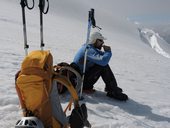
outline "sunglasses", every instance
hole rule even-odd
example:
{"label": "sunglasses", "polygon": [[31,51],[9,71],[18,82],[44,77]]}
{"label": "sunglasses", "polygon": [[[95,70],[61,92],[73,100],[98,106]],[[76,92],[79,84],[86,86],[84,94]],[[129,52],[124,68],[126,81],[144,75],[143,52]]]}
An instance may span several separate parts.
{"label": "sunglasses", "polygon": [[98,39],[96,40],[104,43],[105,42],[101,39]]}

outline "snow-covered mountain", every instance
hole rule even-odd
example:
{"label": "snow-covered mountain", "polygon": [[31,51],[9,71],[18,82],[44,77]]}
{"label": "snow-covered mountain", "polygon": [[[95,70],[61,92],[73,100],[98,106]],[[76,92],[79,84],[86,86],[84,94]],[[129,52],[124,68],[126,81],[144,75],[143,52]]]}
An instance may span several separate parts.
{"label": "snow-covered mountain", "polygon": [[[64,61],[69,63],[73,60],[74,55],[78,49],[86,40],[88,11],[92,8],[94,8],[97,25],[102,27],[101,33],[107,38],[105,43],[111,46],[113,55],[110,64],[119,85],[130,98],[127,102],[119,102],[105,97],[104,88],[104,83],[100,79],[95,86],[97,93],[90,95],[84,95],[86,104],[88,109],[89,120],[93,128],[169,128],[170,124],[170,78],[170,61],[169,57],[170,53],[170,44],[167,37],[170,34],[168,30],[170,19],[169,9],[170,1],[168,0],[125,0],[127,1],[119,0],[82,0],[84,1],[76,0],[50,0],[50,9],[47,15],[44,15],[44,33],[45,49],[50,49],[54,57],[54,64]],[[22,20],[22,16],[20,4],[20,0],[1,0],[0,5],[1,10],[0,13],[0,76],[0,128],[13,128],[15,123],[21,116],[21,112],[19,108],[19,102],[16,94],[14,77],[16,72],[20,69],[20,65],[24,57],[25,52],[24,51]],[[39,25],[39,19],[38,0],[36,0],[34,10],[26,10],[28,42],[30,47],[29,51],[39,49],[40,40]],[[63,106],[67,104],[65,101],[61,101]],[[29,2],[30,6],[32,4],[30,0]]]}
{"label": "snow-covered mountain", "polygon": [[141,29],[138,29],[140,34],[141,40],[142,40],[147,44],[158,53],[165,57],[170,58],[170,53],[169,55],[170,51],[170,45],[162,38],[161,38],[159,34],[154,32],[155,31],[145,28]]}

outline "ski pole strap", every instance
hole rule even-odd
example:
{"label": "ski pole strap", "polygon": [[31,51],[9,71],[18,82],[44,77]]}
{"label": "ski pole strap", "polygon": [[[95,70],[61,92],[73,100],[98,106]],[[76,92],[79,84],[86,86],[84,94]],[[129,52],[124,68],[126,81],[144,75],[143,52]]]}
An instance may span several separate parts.
{"label": "ski pole strap", "polygon": [[20,3],[23,9],[25,6],[29,9],[30,9],[30,10],[34,8],[34,0],[32,0],[32,6],[29,6],[27,0],[21,0],[21,1]]}
{"label": "ski pole strap", "polygon": [[[47,0],[39,0],[39,6],[40,10],[43,14],[47,14],[49,9],[49,1]],[[47,7],[46,5],[47,2]],[[45,8],[46,6],[46,10]]]}
{"label": "ski pole strap", "polygon": [[94,15],[94,9],[91,9],[89,16],[91,21],[92,27],[95,28],[95,27],[99,29],[100,31],[102,28],[98,26],[96,26],[96,23]]}

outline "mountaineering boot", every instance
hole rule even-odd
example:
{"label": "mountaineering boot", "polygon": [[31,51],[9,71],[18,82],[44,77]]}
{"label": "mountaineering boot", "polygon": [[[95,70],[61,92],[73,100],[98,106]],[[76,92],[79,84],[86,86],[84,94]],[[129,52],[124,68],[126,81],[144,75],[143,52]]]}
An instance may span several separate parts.
{"label": "mountaineering boot", "polygon": [[[118,87],[114,87],[114,90],[114,91],[122,93],[120,92],[123,92],[122,88]],[[111,87],[105,87],[105,90],[103,91],[108,92],[112,90],[113,90],[113,87],[109,88]]]}
{"label": "mountaineering boot", "polygon": [[83,89],[83,93],[89,94],[93,94],[96,90],[92,88],[93,89]]}
{"label": "mountaineering boot", "polygon": [[128,100],[128,96],[125,94],[121,92],[115,92],[111,91],[113,92],[107,92],[107,95],[105,95],[111,98],[113,98],[117,100],[124,101]]}

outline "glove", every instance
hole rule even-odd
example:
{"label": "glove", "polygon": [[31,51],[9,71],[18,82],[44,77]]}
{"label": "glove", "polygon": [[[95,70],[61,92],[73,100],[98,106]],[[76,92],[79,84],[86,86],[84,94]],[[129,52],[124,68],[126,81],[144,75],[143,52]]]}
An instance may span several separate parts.
{"label": "glove", "polygon": [[111,51],[111,47],[109,46],[103,45],[104,52],[105,51]]}

